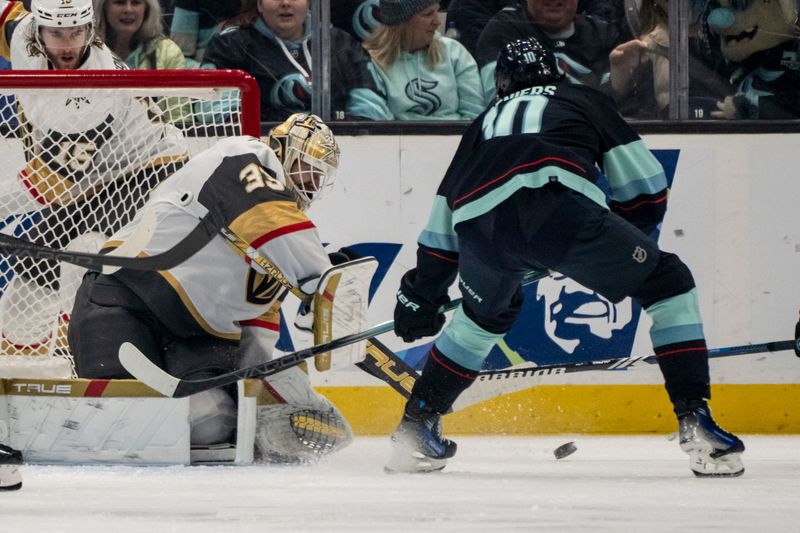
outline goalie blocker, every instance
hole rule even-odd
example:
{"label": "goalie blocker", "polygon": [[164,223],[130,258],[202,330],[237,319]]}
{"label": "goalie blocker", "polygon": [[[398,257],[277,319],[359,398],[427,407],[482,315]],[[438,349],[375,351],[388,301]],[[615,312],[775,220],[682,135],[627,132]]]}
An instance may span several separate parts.
{"label": "goalie blocker", "polygon": [[[307,330],[310,321],[315,345],[326,343],[338,338],[362,331],[369,326],[366,317],[369,300],[369,287],[378,265],[377,259],[371,257],[365,257],[334,266],[323,274],[312,297],[310,309],[298,317],[294,324],[299,328]],[[366,356],[366,340],[339,348],[332,352],[324,352],[315,356],[315,368],[320,371],[346,367],[364,360]]]}

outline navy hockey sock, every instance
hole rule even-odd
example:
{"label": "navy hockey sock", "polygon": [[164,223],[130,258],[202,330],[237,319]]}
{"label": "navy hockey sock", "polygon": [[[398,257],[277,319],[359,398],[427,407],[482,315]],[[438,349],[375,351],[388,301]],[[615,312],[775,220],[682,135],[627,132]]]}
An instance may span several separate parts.
{"label": "navy hockey sock", "polygon": [[678,400],[688,398],[710,398],[710,383],[707,348],[704,339],[671,344],[655,348],[658,363],[664,378],[666,390],[673,405]]}
{"label": "navy hockey sock", "polygon": [[441,414],[448,412],[458,396],[472,384],[478,375],[477,371],[466,368],[448,358],[434,346],[430,351],[421,376],[416,382],[412,392],[412,396],[424,402],[426,406]]}

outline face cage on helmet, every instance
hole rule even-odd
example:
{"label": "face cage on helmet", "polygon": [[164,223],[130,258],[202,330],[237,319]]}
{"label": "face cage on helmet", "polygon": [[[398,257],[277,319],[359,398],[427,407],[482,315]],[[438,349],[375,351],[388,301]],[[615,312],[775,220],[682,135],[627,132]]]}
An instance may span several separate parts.
{"label": "face cage on helmet", "polygon": [[[290,185],[299,198],[303,209],[307,209],[313,201],[320,199],[333,186],[337,169],[333,166],[302,151],[295,147],[287,147],[285,171]],[[312,172],[320,177],[312,181],[317,185],[313,188],[303,182],[306,172]],[[295,161],[300,161],[310,166],[312,170],[305,170],[293,171],[292,168]]]}

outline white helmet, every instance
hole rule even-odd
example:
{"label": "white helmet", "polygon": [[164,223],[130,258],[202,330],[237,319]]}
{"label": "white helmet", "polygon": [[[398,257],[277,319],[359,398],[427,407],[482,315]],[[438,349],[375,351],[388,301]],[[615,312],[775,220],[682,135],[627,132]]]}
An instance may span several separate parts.
{"label": "white helmet", "polygon": [[[306,113],[295,113],[283,123],[272,129],[268,135],[268,143],[282,163],[287,179],[287,183],[295,192],[301,209],[307,209],[313,200],[320,198],[324,191],[332,187],[339,164],[339,147],[331,130],[318,116]],[[295,172],[294,165],[297,160],[313,168],[316,176],[313,180],[304,182],[302,173],[307,171]]]}
{"label": "white helmet", "polygon": [[38,27],[70,27],[81,26],[87,24],[93,24],[94,20],[94,13],[92,0],[32,0],[31,5],[31,11]]}

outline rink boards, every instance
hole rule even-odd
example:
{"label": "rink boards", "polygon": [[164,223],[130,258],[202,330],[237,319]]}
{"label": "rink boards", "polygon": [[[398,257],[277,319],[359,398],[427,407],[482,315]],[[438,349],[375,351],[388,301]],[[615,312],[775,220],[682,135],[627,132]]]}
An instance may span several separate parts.
{"label": "rink boards", "polygon": [[[671,186],[668,210],[658,238],[659,246],[677,254],[689,265],[696,280],[709,348],[792,339],[800,305],[800,212],[795,204],[800,196],[798,135],[794,134],[650,135],[644,138],[664,166]],[[369,315],[375,324],[392,318],[395,292],[402,274],[414,265],[417,236],[425,224],[437,186],[459,141],[458,136],[341,136],[342,162],[336,189],[309,212],[332,249],[345,244],[374,252],[381,263]],[[527,381],[534,388],[480,403],[446,418],[451,431],[470,433],[671,432],[676,427],[657,367],[647,365],[622,371],[586,372]],[[548,280],[526,290],[526,302],[517,325],[490,357],[492,368],[529,361],[543,364],[651,354],[648,317],[629,301],[614,306],[595,294],[585,294],[564,280]],[[723,423],[737,431],[800,433],[800,415],[794,407],[800,399],[800,361],[791,351],[716,359],[711,362],[713,391],[712,408]],[[322,389],[342,407],[357,429],[371,434],[390,431],[402,407],[399,396],[370,377],[356,370],[315,377]],[[409,346],[390,334],[380,340],[418,366],[427,342]],[[306,340],[292,332],[295,347],[308,345]]]}
{"label": "rink boards", "polygon": [[[800,272],[800,216],[795,204],[800,195],[798,134],[650,135],[645,139],[664,165],[672,185],[667,215],[657,240],[662,248],[676,253],[693,269],[710,348],[790,339],[797,320],[800,296],[796,273]],[[339,136],[343,159],[335,189],[309,211],[330,250],[346,245],[378,258],[380,266],[371,289],[370,323],[391,320],[396,288],[403,273],[414,265],[417,236],[424,226],[439,181],[459,140],[457,136]],[[445,418],[446,429],[453,433],[492,434],[672,432],[675,424],[657,367],[649,365],[622,370],[544,376],[500,384],[484,393],[487,398]],[[616,305],[565,280],[551,279],[529,288],[519,323],[488,359],[492,369],[530,361],[546,364],[651,354],[647,317],[629,300]],[[794,408],[800,399],[800,360],[790,352],[722,358],[712,361],[713,408],[721,423],[732,430],[753,433],[800,433],[800,416]],[[313,374],[313,382],[343,410],[357,434],[386,434],[394,428],[402,407],[402,397],[372,377],[354,368],[348,371]],[[380,339],[417,368],[431,339],[408,346],[388,333]],[[288,326],[282,333],[281,347],[287,352],[310,345],[310,338]],[[291,295],[283,309],[291,323],[297,304]]]}

